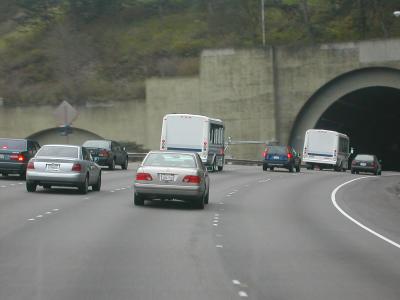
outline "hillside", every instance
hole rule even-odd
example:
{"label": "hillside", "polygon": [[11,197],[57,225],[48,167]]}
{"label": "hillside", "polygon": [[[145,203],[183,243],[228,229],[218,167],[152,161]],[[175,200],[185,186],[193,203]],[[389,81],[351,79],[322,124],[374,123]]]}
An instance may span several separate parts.
{"label": "hillside", "polygon": [[[262,47],[262,36],[260,0],[37,0],[1,0],[0,6],[0,96],[6,105],[46,103],[58,103],[63,100],[76,103],[117,100],[126,101],[145,98],[144,79],[153,76],[179,76],[194,75],[198,73],[198,58],[201,51],[207,48],[235,47],[239,48]],[[395,0],[371,0],[367,1],[333,0],[265,0],[266,45],[300,45],[326,42],[395,37],[400,35],[400,19],[395,18],[391,12],[400,8]]]}

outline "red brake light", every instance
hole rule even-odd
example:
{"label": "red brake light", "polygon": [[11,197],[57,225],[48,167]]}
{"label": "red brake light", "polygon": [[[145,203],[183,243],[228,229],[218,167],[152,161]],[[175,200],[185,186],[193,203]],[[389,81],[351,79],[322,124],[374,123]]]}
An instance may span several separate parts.
{"label": "red brake light", "polygon": [[151,181],[153,180],[152,176],[148,173],[137,173],[136,176],[136,180],[139,181]]}
{"label": "red brake light", "polygon": [[34,162],[29,162],[27,166],[27,169],[34,169]]}
{"label": "red brake light", "polygon": [[224,148],[221,148],[220,151],[219,155],[220,153],[220,155],[224,155]]}
{"label": "red brake light", "polygon": [[20,154],[19,156],[18,154],[18,161],[24,161],[25,158],[24,155]]}
{"label": "red brake light", "polygon": [[293,158],[293,154],[292,153],[288,153],[287,155],[288,159],[289,159]]}
{"label": "red brake light", "polygon": [[10,157],[11,160],[25,161],[23,160],[25,159],[24,155],[20,154],[11,154]]}
{"label": "red brake light", "polygon": [[81,172],[82,168],[81,164],[77,163],[74,163],[72,167],[72,171],[79,172]]}
{"label": "red brake light", "polygon": [[187,183],[200,184],[201,180],[200,176],[188,175],[183,178],[183,182]]}
{"label": "red brake light", "polygon": [[267,157],[269,149],[267,147],[263,153],[263,156],[264,158]]}

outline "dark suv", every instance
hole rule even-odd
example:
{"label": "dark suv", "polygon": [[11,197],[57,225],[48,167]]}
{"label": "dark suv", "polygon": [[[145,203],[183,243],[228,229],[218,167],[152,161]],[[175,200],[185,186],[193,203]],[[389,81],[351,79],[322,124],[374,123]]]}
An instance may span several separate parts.
{"label": "dark suv", "polygon": [[25,178],[27,165],[30,158],[34,156],[40,147],[39,143],[33,140],[25,139],[18,139],[0,138],[0,172],[3,176],[7,176],[10,174],[19,174],[23,178]]}
{"label": "dark suv", "polygon": [[110,140],[89,140],[84,142],[82,146],[88,149],[94,161],[99,165],[104,166],[108,166],[111,170],[115,169],[115,165],[120,165],[123,170],[127,169],[128,165],[128,154],[125,149],[118,143],[114,141]]}
{"label": "dark suv", "polygon": [[269,167],[271,171],[276,167],[285,168],[292,172],[294,171],[294,169],[298,172],[300,171],[300,167],[301,161],[299,154],[290,146],[284,146],[270,145],[272,146],[267,146],[264,152],[263,171],[267,171]]}

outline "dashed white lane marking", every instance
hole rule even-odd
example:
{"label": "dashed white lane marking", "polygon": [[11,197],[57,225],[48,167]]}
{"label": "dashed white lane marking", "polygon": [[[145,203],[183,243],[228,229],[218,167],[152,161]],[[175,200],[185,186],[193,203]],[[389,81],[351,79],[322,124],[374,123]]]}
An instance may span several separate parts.
{"label": "dashed white lane marking", "polygon": [[89,198],[90,197],[85,197],[84,200],[88,200]]}
{"label": "dashed white lane marking", "polygon": [[29,221],[35,221],[35,219],[33,218],[29,219],[27,220]]}
{"label": "dashed white lane marking", "polygon": [[109,192],[113,193],[116,191],[112,190]]}
{"label": "dashed white lane marking", "polygon": [[15,186],[17,184],[10,184],[10,186]]}
{"label": "dashed white lane marking", "polygon": [[43,216],[44,215],[40,215],[36,216],[36,218],[42,218]]}
{"label": "dashed white lane marking", "polygon": [[238,293],[240,297],[242,297],[247,298],[248,296],[248,294],[244,291],[239,291]]}
{"label": "dashed white lane marking", "polygon": [[124,190],[128,188],[124,187],[122,188],[120,189],[123,190]]}
{"label": "dashed white lane marking", "polygon": [[266,179],[264,180],[260,180],[257,182],[262,183],[267,182],[273,180],[271,179]]}
{"label": "dashed white lane marking", "polygon": [[232,280],[233,284],[236,285],[240,285],[240,281],[238,280]]}
{"label": "dashed white lane marking", "polygon": [[56,208],[54,209],[52,210],[54,211],[58,211],[60,210]]}
{"label": "dashed white lane marking", "polygon": [[48,211],[44,214],[52,214],[52,212]]}
{"label": "dashed white lane marking", "polygon": [[218,226],[219,224],[218,223],[214,223],[213,226]]}
{"label": "dashed white lane marking", "polygon": [[8,186],[2,185],[1,188],[6,188]]}
{"label": "dashed white lane marking", "polygon": [[218,212],[217,214],[216,212],[214,216],[216,217],[219,216]]}
{"label": "dashed white lane marking", "polygon": [[216,248],[223,248],[223,245],[216,245]]}
{"label": "dashed white lane marking", "polygon": [[17,184],[22,185],[25,184],[21,182]]}
{"label": "dashed white lane marking", "polygon": [[218,204],[223,205],[224,203],[223,202],[219,202]]}
{"label": "dashed white lane marking", "polygon": [[380,234],[359,222],[352,217],[348,214],[342,209],[339,206],[336,201],[336,194],[340,188],[341,189],[344,186],[355,181],[367,178],[373,178],[375,177],[366,176],[365,177],[361,177],[353,179],[342,184],[335,188],[331,194],[331,199],[333,204],[340,213],[360,227],[374,235],[379,238],[396,247],[400,249],[400,244],[399,244]]}

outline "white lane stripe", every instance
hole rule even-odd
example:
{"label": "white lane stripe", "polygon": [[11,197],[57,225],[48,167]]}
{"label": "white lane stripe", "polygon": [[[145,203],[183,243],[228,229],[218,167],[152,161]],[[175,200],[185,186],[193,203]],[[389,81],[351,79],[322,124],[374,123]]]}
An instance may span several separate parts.
{"label": "white lane stripe", "polygon": [[22,183],[18,183],[19,185],[23,185],[25,183],[20,182]]}
{"label": "white lane stripe", "polygon": [[53,212],[48,211],[44,214],[51,214]]}
{"label": "white lane stripe", "polygon": [[223,245],[216,245],[217,248],[223,248]]}
{"label": "white lane stripe", "polygon": [[369,232],[379,238],[396,247],[400,249],[400,244],[399,244],[380,234],[359,222],[352,217],[348,214],[342,209],[339,206],[336,201],[336,194],[340,188],[341,189],[344,186],[355,181],[367,178],[375,178],[370,176],[364,176],[366,177],[361,177],[353,179],[342,184],[335,188],[331,194],[331,200],[336,209],[347,218],[365,230]]}
{"label": "white lane stripe", "polygon": [[54,211],[58,211],[60,210],[56,208],[54,209],[52,210]]}
{"label": "white lane stripe", "polygon": [[239,293],[238,293],[240,297],[246,297],[247,299],[248,295],[247,293],[243,291],[239,291]]}
{"label": "white lane stripe", "polygon": [[258,181],[260,183],[262,183],[267,182],[273,180],[271,179],[267,179]]}
{"label": "white lane stripe", "polygon": [[238,280],[232,280],[233,284],[236,285],[240,285],[240,281]]}
{"label": "white lane stripe", "polygon": [[10,184],[10,186],[15,186],[15,184]]}
{"label": "white lane stripe", "polygon": [[1,188],[6,188],[8,186],[2,185]]}
{"label": "white lane stripe", "polygon": [[43,216],[44,215],[40,215],[36,216],[36,218],[42,218]]}
{"label": "white lane stripe", "polygon": [[35,221],[35,219],[33,218],[27,220],[31,221]]}

